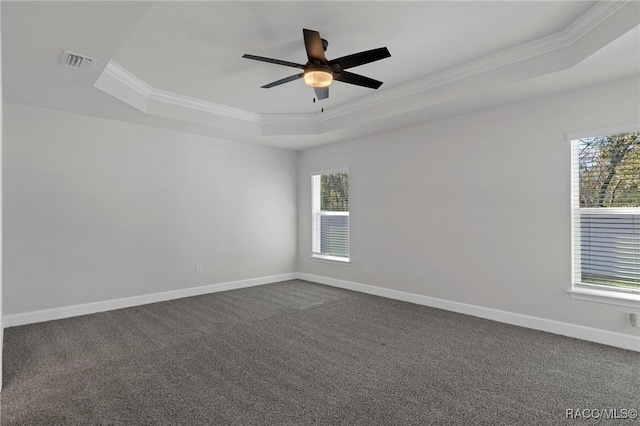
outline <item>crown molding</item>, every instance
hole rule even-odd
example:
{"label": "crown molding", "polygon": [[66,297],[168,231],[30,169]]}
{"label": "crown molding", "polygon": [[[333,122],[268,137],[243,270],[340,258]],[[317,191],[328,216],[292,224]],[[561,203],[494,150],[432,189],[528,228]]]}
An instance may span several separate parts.
{"label": "crown molding", "polygon": [[285,136],[306,135],[319,136],[376,121],[389,120],[401,114],[422,109],[464,97],[480,89],[484,90],[569,68],[639,24],[640,3],[631,1],[617,2],[604,1],[596,4],[562,31],[426,76],[420,79],[337,106],[324,113],[302,114],[261,114],[179,94],[153,87],[114,61],[110,61],[93,86],[148,114],[233,130],[241,134],[256,136]]}
{"label": "crown molding", "polygon": [[153,89],[151,86],[123,67],[112,61],[110,61],[105,68],[104,72],[126,85],[139,94],[148,98]]}
{"label": "crown molding", "polygon": [[103,70],[101,74],[93,86],[111,95],[137,109],[146,113],[148,106],[148,98],[153,88],[123,67],[112,61],[110,61]]}
{"label": "crown molding", "polygon": [[[196,98],[189,97],[153,87],[145,82],[116,62],[111,60],[106,66],[102,74],[93,86],[109,93],[112,86],[120,85],[129,88],[137,95],[144,97],[147,101],[158,102],[208,113],[230,118],[254,122],[258,122],[262,121],[262,115],[237,108],[227,106]],[[147,107],[141,110],[149,114],[148,102]]]}
{"label": "crown molding", "polygon": [[[568,43],[571,44],[589,32],[609,18],[617,12],[631,4],[638,2],[634,1],[600,1],[572,23],[563,31],[568,39]],[[636,13],[637,11],[637,3],[636,5]]]}
{"label": "crown molding", "polygon": [[265,114],[261,116],[261,123],[266,124],[285,124],[289,123],[304,124],[316,124],[320,122],[321,114],[315,113],[310,114]]}
{"label": "crown molding", "polygon": [[260,114],[204,100],[190,97],[159,89],[153,88],[148,96],[148,100],[170,104],[176,106],[200,111],[224,117],[258,123],[263,121],[263,116]]}
{"label": "crown molding", "polygon": [[[638,6],[637,2],[626,1],[622,2],[599,2],[571,24],[563,31],[510,48],[436,73],[382,92],[376,93],[335,108],[320,119],[327,121],[335,117],[400,99],[417,93],[426,91],[449,84],[505,66],[540,56],[561,49],[571,46],[626,6],[633,5]],[[638,16],[638,10],[634,15]]]}

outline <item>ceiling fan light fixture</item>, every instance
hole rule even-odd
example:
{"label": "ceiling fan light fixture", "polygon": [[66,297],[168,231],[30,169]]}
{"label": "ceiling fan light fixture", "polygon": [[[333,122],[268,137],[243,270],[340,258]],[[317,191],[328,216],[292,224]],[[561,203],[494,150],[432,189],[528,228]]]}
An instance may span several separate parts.
{"label": "ceiling fan light fixture", "polygon": [[311,68],[304,71],[304,80],[306,84],[312,87],[318,87],[320,88],[327,87],[331,84],[333,80],[333,76],[332,72],[326,69],[322,68]]}
{"label": "ceiling fan light fixture", "polygon": [[296,68],[298,69],[298,73],[261,86],[266,89],[302,79],[309,86],[313,87],[316,95],[314,99],[323,100],[329,97],[329,87],[334,79],[341,82],[372,89],[377,89],[384,83],[368,77],[346,71],[348,69],[390,57],[391,55],[386,47],[359,52],[331,60],[326,59],[325,54],[328,44],[326,40],[321,38],[319,32],[303,28],[303,37],[308,60],[305,65],[298,63],[248,54],[243,54],[243,58],[279,65]]}

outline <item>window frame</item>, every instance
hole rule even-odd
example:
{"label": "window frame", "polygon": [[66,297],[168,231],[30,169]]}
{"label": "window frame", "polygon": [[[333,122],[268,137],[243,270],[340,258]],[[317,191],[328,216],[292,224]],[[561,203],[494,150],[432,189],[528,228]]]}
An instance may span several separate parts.
{"label": "window frame", "polygon": [[[311,194],[311,253],[310,257],[312,260],[334,264],[345,265],[349,265],[351,261],[351,250],[350,243],[351,225],[350,221],[351,199],[351,179],[349,167],[341,167],[343,168],[327,169],[310,172]],[[316,252],[316,246],[320,244],[320,241],[316,241],[314,233],[314,223],[316,214],[323,216],[347,216],[349,219],[349,224],[347,237],[348,239],[348,257],[326,255]],[[313,180],[315,176],[327,175],[346,172],[349,176],[349,211],[345,212],[338,212],[315,210],[315,198]]]}
{"label": "window frame", "polygon": [[581,272],[579,259],[580,253],[580,245],[577,241],[577,222],[583,214],[599,215],[617,215],[640,214],[640,208],[585,208],[575,204],[579,198],[579,179],[575,179],[579,172],[576,168],[580,165],[576,154],[577,150],[574,146],[582,139],[593,137],[620,134],[639,131],[640,124],[634,124],[625,126],[595,130],[567,135],[570,148],[570,159],[571,163],[570,180],[571,195],[570,200],[571,222],[571,287],[567,292],[572,299],[603,303],[640,309],[640,289],[633,289],[580,282]]}

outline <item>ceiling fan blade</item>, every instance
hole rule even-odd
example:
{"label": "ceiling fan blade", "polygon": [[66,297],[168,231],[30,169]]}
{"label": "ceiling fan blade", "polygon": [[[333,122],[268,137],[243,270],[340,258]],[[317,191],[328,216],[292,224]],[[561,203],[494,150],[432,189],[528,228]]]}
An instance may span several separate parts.
{"label": "ceiling fan blade", "polygon": [[264,62],[275,64],[292,67],[303,69],[304,69],[304,65],[282,60],[275,59],[269,58],[253,55],[247,54],[245,54],[241,57],[245,58]]}
{"label": "ceiling fan blade", "polygon": [[305,29],[303,29],[304,40],[308,58],[310,62],[318,62],[319,64],[326,65],[327,61],[324,54],[324,50],[322,40],[319,33],[316,31]]}
{"label": "ceiling fan blade", "polygon": [[326,99],[329,97],[329,87],[314,87],[314,89],[317,100],[321,100]]}
{"label": "ceiling fan blade", "polygon": [[300,74],[293,75],[273,82],[265,85],[261,86],[261,88],[269,88],[283,84],[289,82],[297,80],[303,77],[304,73],[298,73]]}
{"label": "ceiling fan blade", "polygon": [[371,89],[376,89],[381,86],[382,86],[382,82],[359,74],[355,74],[351,72],[347,71],[340,71],[340,73],[335,73],[333,79],[340,81],[344,83],[354,84],[357,86],[367,87]]}
{"label": "ceiling fan blade", "polygon": [[335,64],[339,65],[340,69],[346,69],[377,61],[392,56],[386,47],[382,47],[349,55],[329,61],[329,65],[333,67]]}
{"label": "ceiling fan blade", "polygon": [[334,80],[365,87],[374,89],[378,89],[383,83],[383,82],[376,80],[357,74],[345,71],[343,71],[334,74]]}

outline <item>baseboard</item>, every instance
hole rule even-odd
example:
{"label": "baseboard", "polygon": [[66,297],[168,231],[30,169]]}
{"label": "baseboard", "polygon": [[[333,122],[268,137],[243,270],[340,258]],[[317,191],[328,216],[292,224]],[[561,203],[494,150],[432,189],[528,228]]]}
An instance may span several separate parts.
{"label": "baseboard", "polygon": [[83,304],[7,315],[3,316],[2,324],[3,328],[66,318],[147,304],[194,296],[261,285],[266,284],[296,279],[297,273],[282,274],[230,282],[214,284],[169,291]]}
{"label": "baseboard", "polygon": [[427,306],[483,318],[509,324],[552,333],[640,352],[640,336],[636,336],[614,332],[531,316],[452,301],[374,286],[304,273],[297,273],[296,277],[303,280],[331,286]]}
{"label": "baseboard", "polygon": [[190,288],[70,306],[2,316],[2,324],[4,328],[72,317],[188,297],[267,284],[295,279],[300,279],[326,285],[451,311],[505,323],[622,348],[640,352],[640,337],[531,316],[431,297],[364,284],[304,273],[289,273]]}

